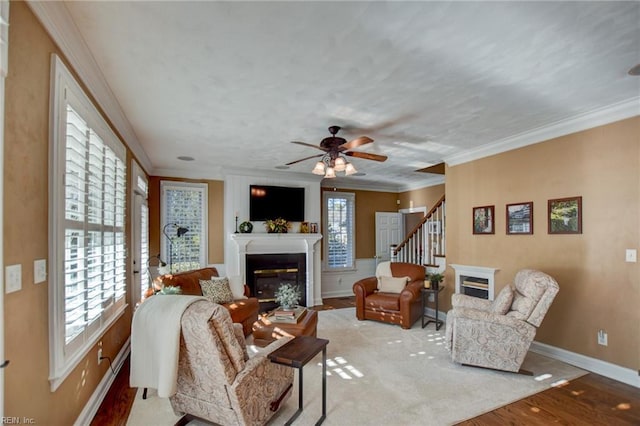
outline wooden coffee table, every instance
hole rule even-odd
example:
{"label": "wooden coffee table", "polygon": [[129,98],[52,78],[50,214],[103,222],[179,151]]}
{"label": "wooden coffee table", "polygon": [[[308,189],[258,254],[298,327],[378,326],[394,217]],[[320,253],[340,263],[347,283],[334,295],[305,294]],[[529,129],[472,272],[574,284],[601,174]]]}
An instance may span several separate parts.
{"label": "wooden coffee table", "polygon": [[317,324],[318,318],[317,311],[307,309],[303,317],[297,323],[283,322],[279,322],[267,317],[267,314],[263,315],[254,323],[252,328],[253,332],[253,343],[257,346],[263,347],[283,336],[289,336],[293,337],[304,336],[310,336],[315,337],[317,332]]}
{"label": "wooden coffee table", "polygon": [[284,425],[290,425],[301,413],[303,409],[303,367],[317,355],[322,350],[322,415],[315,425],[320,425],[326,417],[326,350],[329,340],[308,336],[301,336],[295,338],[269,354],[268,357],[272,362],[298,369],[298,409]]}

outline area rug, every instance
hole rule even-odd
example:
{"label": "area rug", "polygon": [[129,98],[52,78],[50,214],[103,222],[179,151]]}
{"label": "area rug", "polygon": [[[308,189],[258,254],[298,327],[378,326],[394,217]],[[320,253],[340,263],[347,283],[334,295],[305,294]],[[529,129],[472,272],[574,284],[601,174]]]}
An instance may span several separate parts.
{"label": "area rug", "polygon": [[[327,412],[326,425],[450,425],[479,415],[583,375],[588,372],[529,351],[522,368],[534,372],[534,377],[463,366],[453,363],[444,345],[444,328],[436,332],[432,323],[423,330],[419,321],[408,331],[397,326],[371,321],[357,321],[354,308],[319,311],[318,336],[330,340],[327,350],[328,365],[327,388]],[[139,390],[127,424],[131,426],[172,425],[180,418],[174,414],[167,399],[159,398],[150,390],[148,399],[143,401]],[[294,425],[314,425],[320,416],[322,396],[321,385],[321,354],[304,367],[303,384],[304,410]],[[297,372],[293,394],[269,424],[282,426],[297,409]],[[194,422],[190,425],[205,425],[209,423]]]}

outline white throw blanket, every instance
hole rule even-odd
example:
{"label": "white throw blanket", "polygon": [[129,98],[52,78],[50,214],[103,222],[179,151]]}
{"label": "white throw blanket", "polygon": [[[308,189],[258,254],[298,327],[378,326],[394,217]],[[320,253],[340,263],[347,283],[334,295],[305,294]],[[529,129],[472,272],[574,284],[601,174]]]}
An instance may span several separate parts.
{"label": "white throw blanket", "polygon": [[156,295],[143,302],[135,312],[132,323],[131,344],[130,387],[149,388],[155,388],[159,397],[168,397],[176,393],[176,389],[181,328],[181,318],[184,312],[189,305],[199,300],[208,300],[200,296],[160,295]]}

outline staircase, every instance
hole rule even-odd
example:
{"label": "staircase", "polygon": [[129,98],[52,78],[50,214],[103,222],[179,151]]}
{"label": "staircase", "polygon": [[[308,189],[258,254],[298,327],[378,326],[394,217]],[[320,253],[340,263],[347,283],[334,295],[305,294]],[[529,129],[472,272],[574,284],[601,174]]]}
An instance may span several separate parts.
{"label": "staircase", "polygon": [[422,265],[428,268],[435,268],[442,271],[444,267],[445,249],[445,218],[446,214],[445,205],[445,196],[443,195],[415,228],[408,233],[402,243],[391,249],[391,260],[394,262],[402,262],[418,264]]}

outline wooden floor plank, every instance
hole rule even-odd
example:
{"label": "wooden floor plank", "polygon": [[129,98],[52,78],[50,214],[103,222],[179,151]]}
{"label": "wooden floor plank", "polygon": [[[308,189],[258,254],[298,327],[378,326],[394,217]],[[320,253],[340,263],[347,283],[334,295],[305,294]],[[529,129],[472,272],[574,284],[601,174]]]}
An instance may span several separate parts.
{"label": "wooden floor plank", "polygon": [[[596,374],[587,374],[560,387],[552,388],[458,424],[468,426],[500,426],[509,425],[546,426],[551,424],[572,426],[577,425],[602,425],[613,426],[640,425],[640,389],[625,384]],[[129,387],[129,361],[127,360],[121,369],[91,424],[95,426],[125,426],[137,389]],[[312,308],[318,310],[340,309],[355,306],[354,296],[338,298],[324,299],[324,305]]]}

